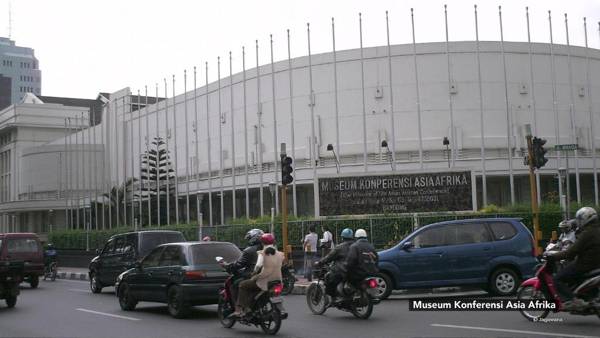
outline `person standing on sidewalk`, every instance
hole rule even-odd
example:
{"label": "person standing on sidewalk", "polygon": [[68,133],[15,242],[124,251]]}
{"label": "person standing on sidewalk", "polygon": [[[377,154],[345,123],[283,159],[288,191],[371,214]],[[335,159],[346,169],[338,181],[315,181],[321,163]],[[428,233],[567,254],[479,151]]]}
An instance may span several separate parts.
{"label": "person standing on sidewalk", "polygon": [[330,253],[334,246],[333,237],[332,233],[329,230],[328,226],[324,225],[322,228],[323,235],[321,239],[320,238],[321,257],[325,257],[326,256]]}
{"label": "person standing on sidewalk", "polygon": [[314,258],[317,252],[318,235],[315,231],[315,226],[310,224],[309,229],[309,233],[305,237],[303,242],[304,258],[304,276],[309,282],[312,281],[312,273]]}

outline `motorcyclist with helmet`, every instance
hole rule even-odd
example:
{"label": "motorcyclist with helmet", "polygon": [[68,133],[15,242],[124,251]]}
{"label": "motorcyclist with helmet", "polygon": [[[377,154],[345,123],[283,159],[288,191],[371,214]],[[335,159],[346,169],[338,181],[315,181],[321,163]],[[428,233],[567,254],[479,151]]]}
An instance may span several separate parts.
{"label": "motorcyclist with helmet", "polygon": [[356,241],[350,246],[346,262],[348,280],[352,283],[358,282],[369,276],[378,272],[377,269],[378,255],[374,247],[367,239],[367,232],[363,229],[358,229],[355,233]]}
{"label": "motorcyclist with helmet", "polygon": [[567,220],[564,220],[559,223],[558,227],[561,234],[560,235],[557,242],[557,249],[562,251],[563,250],[567,250],[570,246],[574,244],[576,239],[577,223],[576,219],[571,219]]}
{"label": "motorcyclist with helmet", "polygon": [[554,280],[558,292],[563,302],[565,311],[572,311],[588,306],[584,300],[577,298],[574,299],[574,295],[569,286],[569,284],[575,283],[586,273],[592,270],[600,268],[600,233],[600,225],[596,210],[590,207],[583,207],[577,211],[575,217],[578,226],[581,230],[574,244],[567,249],[549,256],[549,258],[556,260],[566,259],[575,260],[567,265],[555,275]]}
{"label": "motorcyclist with helmet", "polygon": [[245,239],[249,245],[242,251],[242,254],[238,260],[226,265],[226,270],[235,276],[233,282],[232,293],[233,299],[237,301],[239,284],[250,277],[254,270],[257,260],[258,255],[257,253],[262,247],[260,239],[264,232],[259,229],[251,229],[245,234]]}
{"label": "motorcyclist with helmet", "polygon": [[57,252],[52,243],[48,243],[44,252],[44,266],[46,271],[48,270],[51,263],[53,262],[57,262],[58,255]]}
{"label": "motorcyclist with helmet", "polygon": [[331,262],[335,262],[332,268],[325,277],[325,286],[326,292],[330,297],[335,297],[337,285],[344,280],[347,272],[346,265],[346,260],[350,247],[354,243],[353,234],[353,230],[349,228],[344,228],[341,233],[342,242],[336,246],[322,259],[314,264],[320,267]]}

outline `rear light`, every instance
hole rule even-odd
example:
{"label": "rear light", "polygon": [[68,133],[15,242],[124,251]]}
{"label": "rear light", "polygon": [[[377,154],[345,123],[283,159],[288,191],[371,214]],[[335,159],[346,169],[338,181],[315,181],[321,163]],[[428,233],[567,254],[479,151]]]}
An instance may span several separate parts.
{"label": "rear light", "polygon": [[377,279],[369,279],[367,284],[369,288],[377,288],[378,284],[376,280]]}
{"label": "rear light", "polygon": [[207,276],[206,275],[204,271],[186,271],[185,273],[185,277],[188,279],[194,280],[198,280],[202,279]]}
{"label": "rear light", "polygon": [[283,289],[283,284],[276,284],[272,289],[273,294],[274,296],[278,296],[282,293]]}

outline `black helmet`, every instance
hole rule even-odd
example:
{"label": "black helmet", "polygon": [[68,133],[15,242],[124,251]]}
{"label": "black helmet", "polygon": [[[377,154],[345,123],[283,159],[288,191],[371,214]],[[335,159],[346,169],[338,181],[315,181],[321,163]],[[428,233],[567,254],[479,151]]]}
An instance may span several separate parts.
{"label": "black helmet", "polygon": [[262,230],[258,229],[251,229],[246,233],[245,238],[250,246],[260,244],[260,240],[261,236],[265,233]]}

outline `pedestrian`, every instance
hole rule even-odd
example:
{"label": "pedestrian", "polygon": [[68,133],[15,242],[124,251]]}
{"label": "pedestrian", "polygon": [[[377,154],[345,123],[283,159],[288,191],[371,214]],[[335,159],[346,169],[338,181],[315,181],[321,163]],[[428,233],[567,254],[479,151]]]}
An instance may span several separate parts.
{"label": "pedestrian", "polygon": [[303,242],[304,258],[304,276],[308,281],[312,281],[312,270],[315,256],[317,252],[318,235],[315,231],[315,225],[309,225],[309,233],[305,237]]}
{"label": "pedestrian", "polygon": [[323,225],[321,231],[322,229],[323,234],[321,240],[320,238],[321,257],[323,257],[327,256],[334,246],[333,237],[332,233],[330,232],[328,227],[327,225]]}

